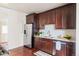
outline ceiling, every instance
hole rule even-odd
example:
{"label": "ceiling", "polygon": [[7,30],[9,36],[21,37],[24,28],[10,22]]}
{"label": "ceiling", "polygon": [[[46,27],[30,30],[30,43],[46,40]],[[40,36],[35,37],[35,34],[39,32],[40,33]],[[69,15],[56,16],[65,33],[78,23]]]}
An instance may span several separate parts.
{"label": "ceiling", "polygon": [[51,9],[61,6],[67,4],[65,3],[0,3],[0,7],[3,7],[16,10],[19,11],[24,12],[28,14],[33,13],[38,13]]}

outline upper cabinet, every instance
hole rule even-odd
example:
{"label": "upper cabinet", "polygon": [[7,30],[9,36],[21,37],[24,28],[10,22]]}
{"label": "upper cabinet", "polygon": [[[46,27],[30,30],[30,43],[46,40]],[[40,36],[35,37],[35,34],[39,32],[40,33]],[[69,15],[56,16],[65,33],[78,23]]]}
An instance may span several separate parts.
{"label": "upper cabinet", "polygon": [[56,9],[56,14],[55,25],[56,29],[61,29],[62,27],[62,17],[61,8],[57,8],[59,9]]}
{"label": "upper cabinet", "polygon": [[50,23],[48,24],[55,24],[56,15],[56,11],[55,10],[51,10],[50,13],[49,17],[50,15]]}
{"label": "upper cabinet", "polygon": [[40,13],[42,14],[38,14],[38,17],[39,21],[38,19],[39,23],[39,28],[42,29],[43,29],[45,24],[46,24],[46,18],[44,13]]}
{"label": "upper cabinet", "polygon": [[[66,7],[64,12],[68,11],[67,12],[66,17],[67,24],[66,22],[67,25],[66,28],[71,29],[75,29],[76,27],[76,4],[71,4],[67,6]],[[68,10],[66,10],[66,9],[67,9]]]}
{"label": "upper cabinet", "polygon": [[55,21],[56,29],[75,29],[76,27],[76,4],[69,4],[67,5],[56,9],[56,20]]}
{"label": "upper cabinet", "polygon": [[32,14],[30,14],[26,16],[26,22],[27,24],[31,24],[35,22],[34,21],[36,17],[35,18],[36,14],[34,13]]}
{"label": "upper cabinet", "polygon": [[30,14],[26,16],[26,24],[33,24],[34,33],[35,32],[39,31],[38,30],[38,26],[39,28],[38,23],[38,17],[36,16],[39,16],[35,13],[31,14]]}
{"label": "upper cabinet", "polygon": [[76,29],[76,4],[74,3],[70,3],[72,4],[68,4],[57,8],[46,11],[41,13],[35,14],[36,13],[28,15],[27,15],[26,19],[27,17],[27,24],[32,23],[36,24],[33,26],[38,28],[36,29],[42,29],[46,26],[44,25],[51,24],[55,24],[55,28],[58,29]]}
{"label": "upper cabinet", "polygon": [[38,16],[39,22],[39,28],[42,28],[40,29],[44,28],[45,25],[50,24],[55,24],[55,11],[54,10],[52,11],[53,10],[49,11],[37,14],[40,16]]}

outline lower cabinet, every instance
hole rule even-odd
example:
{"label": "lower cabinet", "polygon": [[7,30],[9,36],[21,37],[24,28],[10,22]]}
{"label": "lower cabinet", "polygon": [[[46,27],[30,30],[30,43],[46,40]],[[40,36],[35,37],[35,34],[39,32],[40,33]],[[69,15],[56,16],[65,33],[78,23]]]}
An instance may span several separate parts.
{"label": "lower cabinet", "polygon": [[75,43],[69,42],[62,42],[61,40],[61,50],[57,50],[56,47],[56,41],[53,41],[53,50],[54,48],[53,52],[55,52],[55,56],[75,56]]}
{"label": "lower cabinet", "polygon": [[42,48],[41,39],[39,38],[35,38],[34,42],[35,40],[34,45],[34,47],[38,49],[41,49]]}
{"label": "lower cabinet", "polygon": [[55,56],[65,56],[69,55],[69,46],[68,48],[67,43],[64,42],[63,44],[61,41],[61,49],[59,50],[56,49],[56,41],[54,41],[54,48],[53,46],[54,50],[53,52],[55,52]]}
{"label": "lower cabinet", "polygon": [[57,41],[56,40],[52,40],[43,38],[35,38],[35,48],[39,49],[45,52],[55,56],[75,56],[75,48],[74,50],[75,46],[74,44],[76,43],[66,42],[62,42],[61,40],[62,45],[61,43],[61,50],[57,50],[56,47],[56,43]]}
{"label": "lower cabinet", "polygon": [[41,45],[42,43],[41,47],[42,46],[41,50],[50,54],[52,54],[53,44],[52,45],[52,40],[46,39],[41,39]]}
{"label": "lower cabinet", "polygon": [[35,48],[39,49],[47,53],[52,54],[53,44],[52,45],[52,40],[41,38],[35,38]]}

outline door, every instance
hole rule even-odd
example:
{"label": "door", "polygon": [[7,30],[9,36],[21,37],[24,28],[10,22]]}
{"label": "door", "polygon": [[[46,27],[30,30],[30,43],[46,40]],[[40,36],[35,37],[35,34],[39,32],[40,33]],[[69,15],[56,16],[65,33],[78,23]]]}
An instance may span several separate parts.
{"label": "door", "polygon": [[43,29],[45,24],[46,24],[46,20],[47,16],[46,18],[45,13],[40,13],[42,14],[39,14],[38,18],[39,16],[38,20],[39,18],[39,28],[42,29]]}
{"label": "door", "polygon": [[42,46],[41,41],[41,39],[40,38],[36,38],[35,36],[35,40],[34,44],[35,42],[34,46],[35,48],[40,49],[41,49],[41,44]]}
{"label": "door", "polygon": [[67,16],[68,14],[67,19],[67,28],[70,29],[75,29],[76,27],[76,4],[72,4],[68,6],[67,7],[67,11],[68,13]]}
{"label": "door", "polygon": [[56,22],[55,20],[56,29],[75,29],[76,27],[76,4],[71,4],[64,6],[60,8],[56,9]]}
{"label": "door", "polygon": [[34,23],[35,15],[37,14],[34,13],[32,14],[30,14],[26,16],[26,24],[30,24]]}
{"label": "door", "polygon": [[65,29],[75,29],[76,25],[76,16],[75,18],[76,12],[76,8],[75,4],[71,4],[69,5],[68,5],[62,8],[62,19],[63,17],[62,22],[62,28]]}
{"label": "door", "polygon": [[47,53],[52,54],[53,44],[52,40],[48,39],[49,40],[46,40],[45,44],[44,49]]}
{"label": "door", "polygon": [[41,44],[41,50],[50,54],[52,54],[53,47],[53,43],[52,40],[48,39],[41,38],[41,42],[42,46]]}
{"label": "door", "polygon": [[62,29],[62,15],[61,10],[63,9],[59,8],[57,9],[56,10],[56,16],[55,25],[56,29]]}

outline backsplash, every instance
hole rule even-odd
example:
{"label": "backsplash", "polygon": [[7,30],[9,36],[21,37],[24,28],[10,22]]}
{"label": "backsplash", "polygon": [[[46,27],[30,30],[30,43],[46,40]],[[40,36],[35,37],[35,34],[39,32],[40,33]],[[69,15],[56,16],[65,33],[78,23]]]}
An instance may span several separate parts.
{"label": "backsplash", "polygon": [[63,30],[58,29],[58,31],[56,28],[53,32],[53,36],[55,37],[65,34],[65,31]]}
{"label": "backsplash", "polygon": [[65,32],[65,34],[70,34],[72,36],[72,40],[75,40],[76,42],[76,30],[72,29],[70,30],[64,30]]}
{"label": "backsplash", "polygon": [[72,40],[76,40],[76,30],[72,29],[55,29],[55,25],[51,24],[48,25],[47,26],[46,24],[45,29],[41,29],[38,31],[42,32],[41,36],[44,36],[55,37],[55,38],[59,36],[64,36],[62,35],[68,34],[72,36]]}

